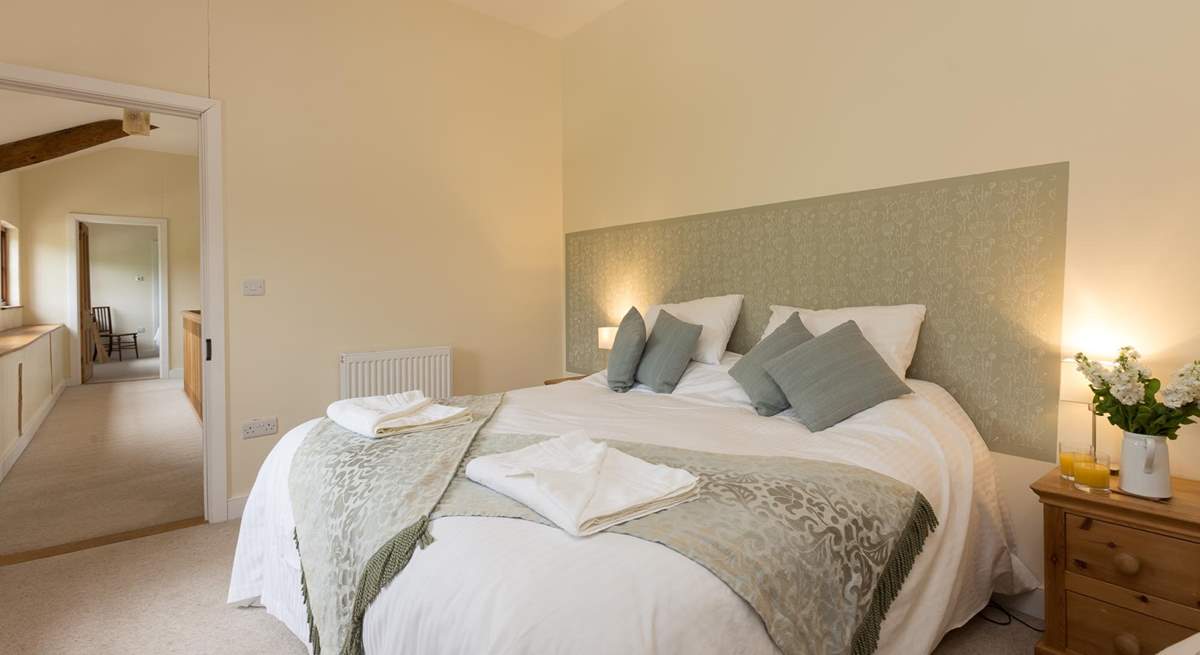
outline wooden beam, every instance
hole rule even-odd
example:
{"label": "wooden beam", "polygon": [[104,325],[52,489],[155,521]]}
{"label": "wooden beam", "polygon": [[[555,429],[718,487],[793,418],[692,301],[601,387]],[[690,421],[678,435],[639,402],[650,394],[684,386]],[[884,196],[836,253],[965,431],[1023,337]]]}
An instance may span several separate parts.
{"label": "wooden beam", "polygon": [[0,145],[0,173],[42,162],[97,146],[118,139],[129,136],[123,130],[122,120],[110,119],[85,124]]}

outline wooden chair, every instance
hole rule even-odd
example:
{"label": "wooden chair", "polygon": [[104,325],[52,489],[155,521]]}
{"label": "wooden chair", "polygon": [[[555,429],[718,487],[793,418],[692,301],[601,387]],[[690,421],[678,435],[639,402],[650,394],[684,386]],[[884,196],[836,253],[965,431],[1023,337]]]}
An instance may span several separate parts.
{"label": "wooden chair", "polygon": [[113,333],[111,310],[110,306],[96,306],[91,308],[91,312],[98,328],[98,334],[101,339],[107,339],[107,353],[110,357],[115,350],[118,354],[119,359],[123,362],[123,351],[128,350],[133,350],[135,354],[135,359],[140,358],[137,336],[137,332]]}

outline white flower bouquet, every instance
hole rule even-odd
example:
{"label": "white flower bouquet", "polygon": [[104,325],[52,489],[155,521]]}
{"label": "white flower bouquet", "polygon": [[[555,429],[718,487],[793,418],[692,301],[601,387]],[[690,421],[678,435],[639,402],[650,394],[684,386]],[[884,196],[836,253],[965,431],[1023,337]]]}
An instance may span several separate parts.
{"label": "white flower bouquet", "polygon": [[[1106,416],[1110,423],[1129,433],[1175,439],[1180,426],[1194,424],[1193,417],[1200,416],[1200,360],[1191,363],[1180,369],[1165,389],[1159,379],[1151,377],[1151,371],[1139,362],[1140,354],[1133,348],[1128,346],[1121,349],[1114,366],[1109,368],[1079,353],[1075,356],[1077,368],[1087,379],[1094,394],[1093,406],[1095,414]],[[1162,399],[1157,398],[1161,389]]]}

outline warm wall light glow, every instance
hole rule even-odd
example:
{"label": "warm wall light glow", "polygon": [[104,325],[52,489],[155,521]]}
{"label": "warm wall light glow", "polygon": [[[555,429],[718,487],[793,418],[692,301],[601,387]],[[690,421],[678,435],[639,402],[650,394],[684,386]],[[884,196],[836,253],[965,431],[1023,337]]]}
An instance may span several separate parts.
{"label": "warm wall light glow", "polygon": [[643,281],[643,273],[636,264],[631,264],[618,271],[613,271],[611,276],[605,283],[602,304],[606,315],[603,319],[608,322],[619,323],[632,306],[643,306],[648,297],[648,291]]}
{"label": "warm wall light glow", "polygon": [[[1106,367],[1112,367],[1116,365],[1115,361],[1104,359],[1096,355],[1090,354],[1085,352],[1084,354],[1092,361]],[[1074,356],[1062,358],[1063,362],[1074,366],[1076,363]]]}
{"label": "warm wall light glow", "polygon": [[1072,356],[1077,352],[1083,352],[1094,360],[1110,360],[1116,357],[1121,347],[1129,345],[1136,346],[1144,359],[1151,359],[1162,349],[1163,339],[1154,332],[1155,321],[1146,321],[1143,313],[1130,311],[1120,303],[1116,303],[1110,293],[1101,293],[1088,289],[1068,290],[1068,296],[1064,301],[1063,332],[1061,344],[1063,356]]}
{"label": "warm wall light glow", "polygon": [[613,346],[618,329],[618,327],[600,327],[598,330],[598,348],[601,350],[611,350]]}
{"label": "warm wall light glow", "polygon": [[[1060,400],[1076,403],[1090,403],[1093,398],[1093,393],[1086,377],[1078,371],[1074,357],[1064,357],[1060,385]],[[1106,359],[1102,356],[1097,356],[1092,353],[1083,353],[1097,363],[1110,368],[1115,366],[1115,362]]]}

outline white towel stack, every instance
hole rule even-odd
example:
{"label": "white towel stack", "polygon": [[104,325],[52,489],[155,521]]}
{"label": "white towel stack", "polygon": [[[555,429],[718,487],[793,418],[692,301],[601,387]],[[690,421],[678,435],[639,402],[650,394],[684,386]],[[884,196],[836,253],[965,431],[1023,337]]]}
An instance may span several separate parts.
{"label": "white towel stack", "polygon": [[470,479],[524,504],[574,536],[587,536],[627,521],[669,508],[697,497],[697,478],[687,471],[649,463],[589,439],[581,430],[510,452],[476,458],[467,463],[466,474]]}
{"label": "white towel stack", "polygon": [[347,399],[334,402],[327,409],[327,416],[342,427],[365,436],[376,438],[446,427],[470,422],[472,418],[468,408],[435,404],[418,389],[397,394]]}

